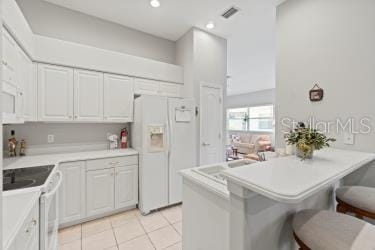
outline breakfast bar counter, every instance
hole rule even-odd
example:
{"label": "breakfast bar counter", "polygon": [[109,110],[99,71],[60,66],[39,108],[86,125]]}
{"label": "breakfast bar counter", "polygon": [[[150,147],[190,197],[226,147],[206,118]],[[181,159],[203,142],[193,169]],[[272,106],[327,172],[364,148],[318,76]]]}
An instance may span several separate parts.
{"label": "breakfast bar counter", "polygon": [[286,203],[298,203],[302,201],[320,190],[370,162],[375,160],[375,154],[327,148],[316,152],[313,159],[303,161],[295,156],[282,157],[248,166],[228,169],[222,173],[229,182],[246,188],[274,200]]}
{"label": "breakfast bar counter", "polygon": [[335,206],[334,195],[335,188],[340,185],[340,180],[351,173],[375,160],[375,154],[327,148],[315,152],[313,159],[303,161],[295,156],[282,157],[259,163],[228,169],[221,173],[227,180],[230,193],[230,246],[231,250],[297,249],[292,236],[292,230],[290,221],[293,214],[297,211],[308,208],[333,210]]}

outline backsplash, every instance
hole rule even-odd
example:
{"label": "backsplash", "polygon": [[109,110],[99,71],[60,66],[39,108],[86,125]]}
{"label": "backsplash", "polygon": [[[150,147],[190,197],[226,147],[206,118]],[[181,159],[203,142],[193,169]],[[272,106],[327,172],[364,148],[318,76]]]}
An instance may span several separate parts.
{"label": "backsplash", "polygon": [[[4,153],[7,149],[7,141],[11,134],[11,130],[15,130],[16,138],[19,142],[22,138],[26,140],[27,150],[28,154],[34,154],[49,153],[75,151],[82,149],[81,151],[88,150],[104,149],[108,146],[107,133],[110,133],[120,135],[121,129],[125,127],[128,129],[130,128],[129,124],[105,124],[81,123],[77,124],[45,123],[25,123],[27,124],[3,125],[3,137]],[[48,135],[53,135],[54,143],[48,143]]]}

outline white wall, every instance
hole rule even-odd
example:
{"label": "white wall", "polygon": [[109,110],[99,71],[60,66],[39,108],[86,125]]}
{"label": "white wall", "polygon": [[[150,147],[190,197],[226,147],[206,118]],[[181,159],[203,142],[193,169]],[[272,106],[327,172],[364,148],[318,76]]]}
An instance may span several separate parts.
{"label": "white wall", "polygon": [[[125,127],[129,126],[126,124],[96,124],[88,123],[90,124],[62,123],[25,123],[27,124],[4,125],[3,128],[3,140],[4,145],[8,145],[5,143],[10,136],[11,130],[15,130],[16,140],[26,139],[27,147],[35,150],[36,149],[47,147],[49,146],[54,147],[81,145],[100,145],[108,143],[106,137],[107,133],[114,133],[120,136],[120,130]],[[55,136],[55,142],[50,144],[47,141],[47,136],[51,134]]]}
{"label": "white wall", "polygon": [[96,47],[120,52],[132,55],[153,59],[164,62],[171,63],[175,63],[175,42],[154,36],[101,19],[62,7],[40,0],[16,0],[35,34],[43,35],[68,41],[80,43]]}
{"label": "white wall", "polygon": [[[368,134],[355,135],[355,145],[343,145],[343,133],[331,133],[339,140],[333,145],[336,147],[371,152],[375,152],[375,135],[374,130],[375,108],[375,14],[375,1],[371,0],[289,0],[278,7],[277,20],[277,57],[276,96],[277,132],[277,144],[283,147],[282,130],[280,122],[283,117],[288,117],[298,120],[306,119],[310,116],[314,116],[317,120],[330,121],[339,118],[344,120],[352,116],[357,121],[364,117],[371,118],[372,133]],[[325,96],[323,102],[311,103],[308,99],[308,92],[316,82],[325,90]],[[373,181],[366,184],[375,186],[375,169],[361,176]]]}
{"label": "white wall", "polygon": [[[249,0],[243,2],[246,7],[239,12],[235,17],[228,20],[231,24],[228,39],[228,73],[231,77],[228,81],[228,95],[235,95],[268,89],[275,88],[275,64],[276,42],[275,38],[276,22],[276,13],[275,0]],[[245,22],[239,22],[242,15],[246,15]],[[239,7],[242,8],[241,4]]]}
{"label": "white wall", "polygon": [[194,41],[194,29],[190,29],[189,31],[176,42],[176,63],[181,66],[183,66],[184,85],[182,93],[183,97],[194,97]]}
{"label": "white wall", "polygon": [[226,99],[226,108],[236,108],[243,107],[258,106],[268,104],[274,104],[275,102],[275,89],[268,89],[266,90],[258,91],[244,94],[227,96]]}
{"label": "white wall", "polygon": [[[177,63],[184,68],[184,78],[185,84],[183,92],[183,96],[188,97],[193,97],[198,107],[200,106],[200,87],[202,83],[216,84],[222,86],[223,90],[223,96],[226,96],[227,55],[227,40],[196,28],[193,28],[177,41],[176,59]],[[197,135],[197,159],[200,159],[200,120],[198,115],[196,127]],[[226,124],[225,119],[223,119],[223,126],[224,130],[222,134],[224,135]],[[223,146],[225,142],[225,138],[223,138]],[[224,113],[223,109],[223,117],[225,117]]]}

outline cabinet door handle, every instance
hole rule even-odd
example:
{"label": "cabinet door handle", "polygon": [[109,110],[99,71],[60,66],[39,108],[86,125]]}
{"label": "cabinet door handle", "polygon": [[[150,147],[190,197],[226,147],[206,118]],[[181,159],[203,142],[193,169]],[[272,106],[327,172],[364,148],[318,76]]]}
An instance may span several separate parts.
{"label": "cabinet door handle", "polygon": [[119,161],[115,161],[108,163],[111,165],[115,165],[119,164]]}

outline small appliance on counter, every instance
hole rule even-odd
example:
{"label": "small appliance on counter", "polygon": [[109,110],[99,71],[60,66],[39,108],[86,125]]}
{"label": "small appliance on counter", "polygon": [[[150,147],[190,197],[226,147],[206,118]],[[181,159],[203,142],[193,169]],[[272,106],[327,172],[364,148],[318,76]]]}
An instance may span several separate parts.
{"label": "small appliance on counter", "polygon": [[118,147],[118,136],[115,134],[107,134],[107,138],[109,141],[109,148],[110,150],[117,149]]}

